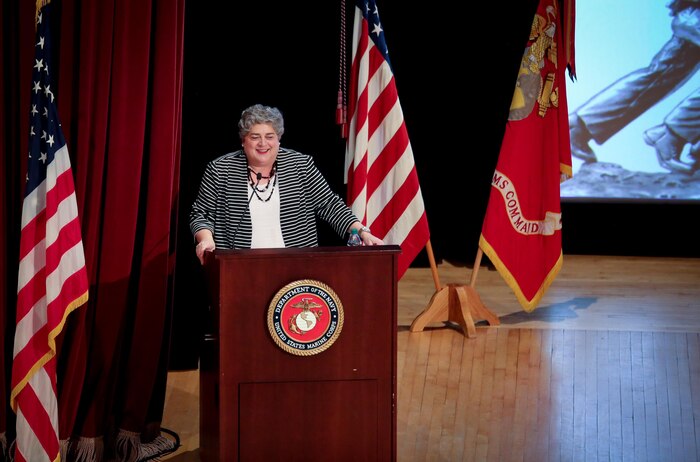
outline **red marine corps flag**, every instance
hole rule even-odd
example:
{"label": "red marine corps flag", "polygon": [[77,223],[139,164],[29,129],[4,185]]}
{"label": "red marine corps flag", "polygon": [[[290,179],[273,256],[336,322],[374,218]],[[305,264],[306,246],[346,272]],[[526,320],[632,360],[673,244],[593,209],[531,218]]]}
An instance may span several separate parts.
{"label": "red marine corps flag", "polygon": [[564,23],[571,38],[573,29],[573,1],[566,1],[569,12],[561,13],[558,0],[540,0],[520,69],[497,165],[492,181],[492,186],[479,244],[512,290],[525,311],[533,311],[561,268],[563,258],[561,232],[560,182],[572,175],[567,103],[565,82],[567,65],[573,70],[571,40],[562,40]]}
{"label": "red marine corps flag", "polygon": [[397,92],[396,84],[390,64],[383,30],[375,0],[356,0],[349,98],[349,129],[346,153],[345,171],[348,190],[347,200],[353,211],[371,229],[373,234],[383,239],[386,244],[396,244],[401,246],[398,274],[399,280],[411,263],[429,241],[429,229],[411,146]]}
{"label": "red marine corps flag", "polygon": [[88,300],[88,282],[70,158],[57,113],[51,74],[56,68],[51,64],[50,3],[41,0],[37,3],[35,53],[31,95],[29,147],[27,181],[21,219],[16,325],[15,332],[11,388],[11,405],[17,414],[15,456],[15,462],[56,461],[60,459],[56,370],[56,337],[60,334],[69,313]]}

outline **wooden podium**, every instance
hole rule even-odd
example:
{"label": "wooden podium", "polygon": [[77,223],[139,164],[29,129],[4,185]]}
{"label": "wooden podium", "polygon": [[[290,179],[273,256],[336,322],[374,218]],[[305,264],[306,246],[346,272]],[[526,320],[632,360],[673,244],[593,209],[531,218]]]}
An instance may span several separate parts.
{"label": "wooden podium", "polygon": [[[200,454],[202,462],[265,461],[396,461],[397,331],[397,276],[398,246],[374,246],[370,247],[325,247],[298,249],[223,250],[208,254],[205,265],[209,288],[211,325],[204,339],[200,364]],[[284,288],[298,281],[321,282],[337,295],[344,317],[341,329],[328,349],[306,356],[286,350],[274,340],[269,328],[270,305]]]}

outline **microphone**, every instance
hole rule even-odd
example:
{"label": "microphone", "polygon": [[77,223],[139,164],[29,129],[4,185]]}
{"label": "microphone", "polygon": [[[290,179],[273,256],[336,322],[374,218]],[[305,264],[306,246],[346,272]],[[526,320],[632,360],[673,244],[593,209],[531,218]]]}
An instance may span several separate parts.
{"label": "microphone", "polygon": [[275,171],[276,163],[273,167],[269,176],[265,176],[261,173],[259,172],[255,172],[251,167],[247,167],[248,169],[248,174],[252,181],[253,177],[257,178],[257,182],[259,183],[262,179],[269,179],[273,176]]}

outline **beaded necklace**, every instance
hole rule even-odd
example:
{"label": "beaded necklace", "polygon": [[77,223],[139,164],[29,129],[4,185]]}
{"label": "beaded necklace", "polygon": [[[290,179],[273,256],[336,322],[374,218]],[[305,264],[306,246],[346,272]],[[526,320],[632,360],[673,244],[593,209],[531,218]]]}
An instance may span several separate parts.
{"label": "beaded necklace", "polygon": [[[263,176],[259,173],[254,172],[251,167],[247,167],[248,171],[248,177],[249,183],[253,191],[253,193],[257,199],[263,202],[267,202],[272,198],[277,181],[276,171],[277,165],[277,161],[275,161],[270,172],[269,176]],[[267,179],[268,181],[266,185],[262,188],[257,187],[261,179]],[[270,189],[269,195],[265,198],[261,195],[265,193]],[[271,183],[272,187],[270,188]]]}

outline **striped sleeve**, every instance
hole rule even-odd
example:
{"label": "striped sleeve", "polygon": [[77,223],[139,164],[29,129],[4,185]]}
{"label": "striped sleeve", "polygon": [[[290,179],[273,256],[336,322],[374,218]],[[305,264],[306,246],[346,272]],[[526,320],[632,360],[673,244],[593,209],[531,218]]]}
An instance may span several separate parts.
{"label": "striped sleeve", "polygon": [[[190,228],[193,235],[201,229],[208,229],[212,231],[217,248],[229,249],[234,248],[250,248],[252,230],[247,205],[247,188],[245,156],[241,150],[217,158],[208,164],[202,177],[199,190],[190,212]],[[247,216],[247,227],[245,222]]]}

